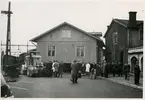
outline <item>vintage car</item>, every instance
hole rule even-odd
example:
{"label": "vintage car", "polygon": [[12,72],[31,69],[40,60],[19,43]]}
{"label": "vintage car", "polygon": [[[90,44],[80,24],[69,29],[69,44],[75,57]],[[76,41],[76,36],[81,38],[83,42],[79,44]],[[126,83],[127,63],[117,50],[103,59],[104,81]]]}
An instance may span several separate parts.
{"label": "vintage car", "polygon": [[42,61],[42,59],[39,53],[39,52],[34,51],[32,52],[32,51],[28,53],[28,54],[25,58],[25,64],[27,68],[27,76],[31,76],[29,77],[34,76],[41,76],[42,75],[43,67],[44,67]]}

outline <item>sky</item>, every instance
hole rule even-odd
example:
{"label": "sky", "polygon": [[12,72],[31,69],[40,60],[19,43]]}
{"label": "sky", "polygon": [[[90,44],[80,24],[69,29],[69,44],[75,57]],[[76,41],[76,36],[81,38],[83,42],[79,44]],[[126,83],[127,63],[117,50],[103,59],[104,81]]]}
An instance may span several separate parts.
{"label": "sky", "polygon": [[[104,35],[107,29],[107,24],[108,26],[111,22],[113,18],[124,19],[128,19],[129,17],[128,12],[131,11],[137,11],[137,19],[140,20],[144,20],[145,16],[145,4],[144,0],[10,0],[11,2],[11,9],[13,13],[11,17],[11,40],[12,44],[24,44],[26,45],[29,40],[60,24],[64,22],[67,22],[85,31],[90,32],[100,32]],[[1,42],[5,44],[6,43],[7,21],[7,16],[1,13],[0,18],[0,32]],[[0,10],[7,10],[8,8],[8,0],[1,0],[0,3]],[[26,51],[26,48],[20,48],[21,52]],[[13,47],[14,50],[18,51],[18,47]],[[0,50],[4,50],[5,47],[1,47],[2,49]],[[29,44],[31,44],[30,41]]]}

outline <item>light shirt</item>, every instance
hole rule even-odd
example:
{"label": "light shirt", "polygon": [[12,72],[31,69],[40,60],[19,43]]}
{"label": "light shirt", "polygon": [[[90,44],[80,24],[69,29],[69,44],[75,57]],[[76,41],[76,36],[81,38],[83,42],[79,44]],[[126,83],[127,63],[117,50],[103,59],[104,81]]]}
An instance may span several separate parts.
{"label": "light shirt", "polygon": [[54,66],[55,62],[53,62],[52,67],[53,72],[55,72],[55,70]]}
{"label": "light shirt", "polygon": [[53,62],[52,67],[54,67],[55,62]]}
{"label": "light shirt", "polygon": [[90,64],[88,62],[86,65],[86,72],[90,72]]}

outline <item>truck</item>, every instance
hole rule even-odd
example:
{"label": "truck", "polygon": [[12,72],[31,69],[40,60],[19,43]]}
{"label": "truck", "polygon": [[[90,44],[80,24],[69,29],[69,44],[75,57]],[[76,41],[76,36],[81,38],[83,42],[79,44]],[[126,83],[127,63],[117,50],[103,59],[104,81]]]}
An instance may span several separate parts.
{"label": "truck", "polygon": [[44,68],[42,61],[42,59],[39,53],[40,52],[35,51],[31,51],[27,53],[29,54],[25,56],[25,61],[26,71],[26,75],[31,77],[34,76],[41,76],[42,74],[42,72]]}

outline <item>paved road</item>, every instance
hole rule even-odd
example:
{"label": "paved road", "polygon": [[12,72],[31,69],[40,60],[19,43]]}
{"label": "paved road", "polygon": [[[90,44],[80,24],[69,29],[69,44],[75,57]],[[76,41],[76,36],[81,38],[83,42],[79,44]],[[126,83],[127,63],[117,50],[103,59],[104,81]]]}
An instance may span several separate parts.
{"label": "paved road", "polygon": [[21,76],[21,77],[20,81],[16,82],[9,83],[14,93],[15,97],[20,98],[142,98],[142,90],[137,89],[125,86],[115,83],[106,80],[100,79],[92,80],[85,78],[83,78],[79,79],[78,84],[72,84],[69,79],[69,77],[68,75],[63,78],[52,78],[44,77],[36,78],[32,78],[25,76]]}

